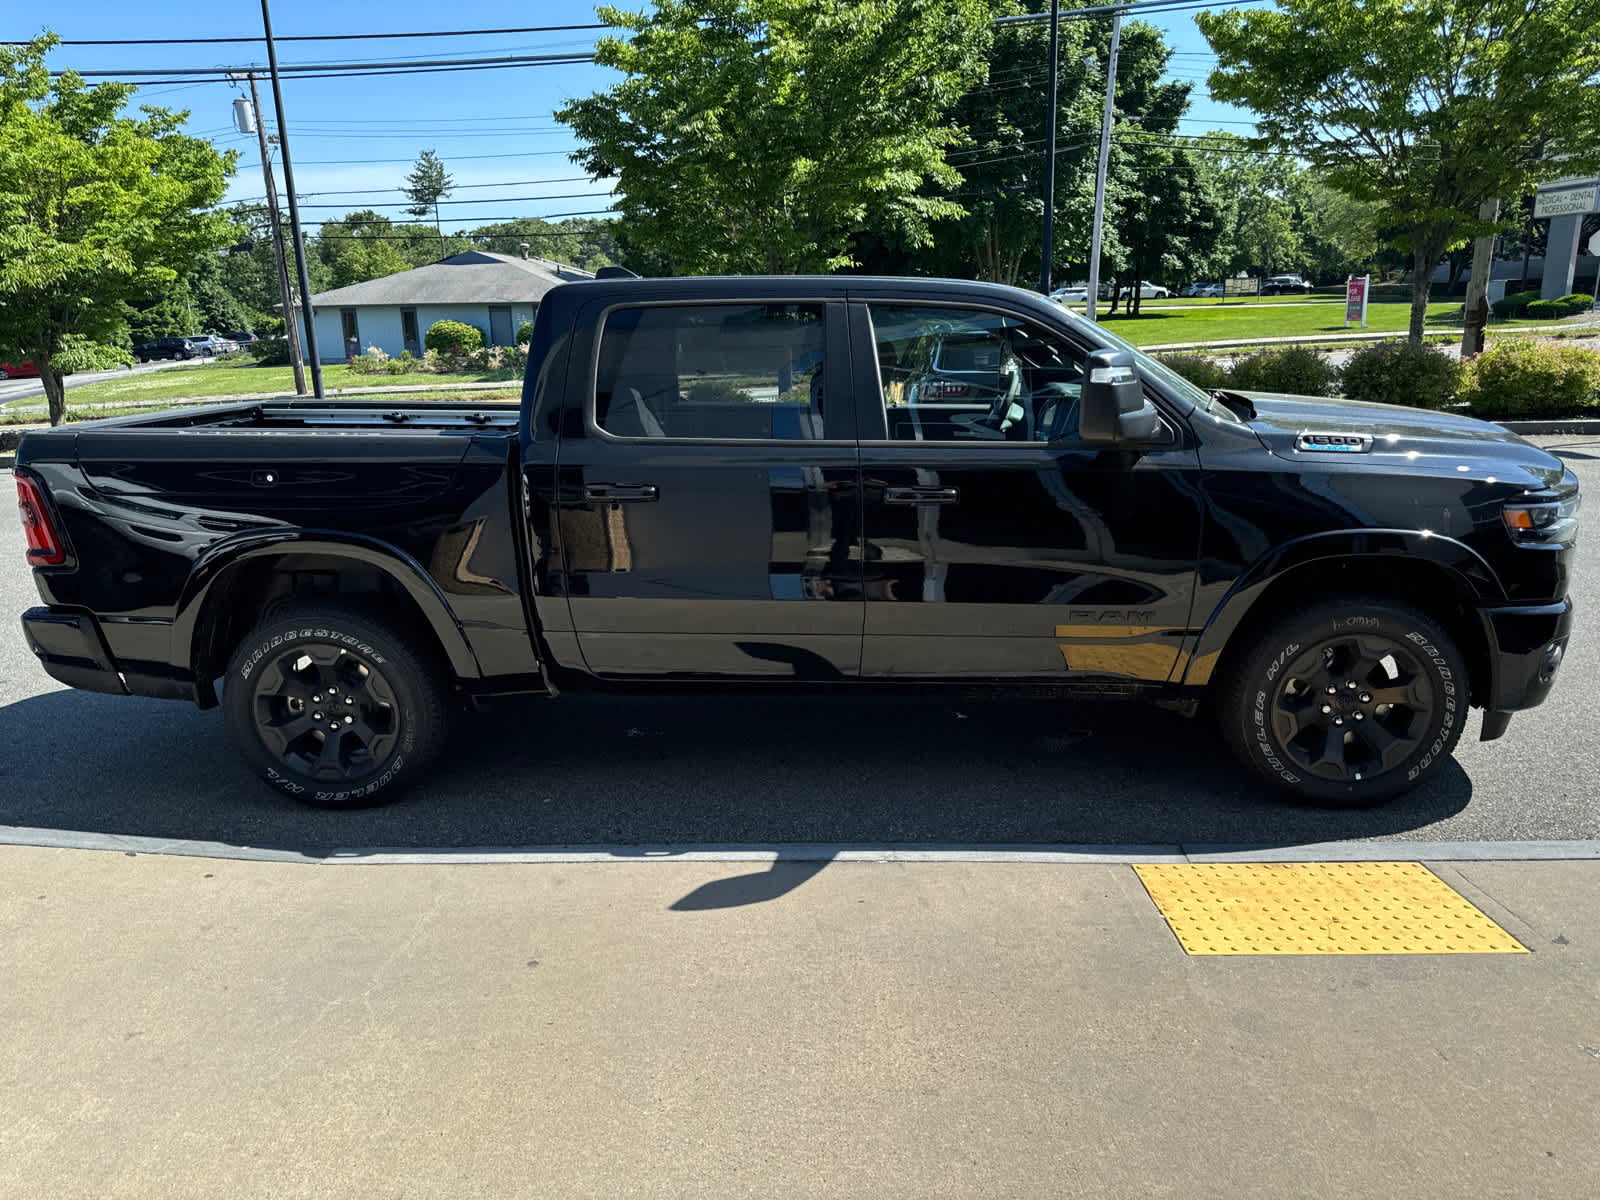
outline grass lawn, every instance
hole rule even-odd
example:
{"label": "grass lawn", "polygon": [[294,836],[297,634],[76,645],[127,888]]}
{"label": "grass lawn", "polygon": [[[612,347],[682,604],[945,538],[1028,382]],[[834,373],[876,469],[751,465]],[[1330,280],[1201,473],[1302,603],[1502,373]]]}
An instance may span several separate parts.
{"label": "grass lawn", "polygon": [[[67,402],[70,408],[83,409],[112,402],[134,404],[148,401],[280,391],[292,392],[294,387],[292,367],[262,367],[251,364],[187,365],[149,373],[129,375],[68,389]],[[324,387],[328,390],[357,387],[420,386],[454,383],[516,382],[509,371],[498,371],[445,375],[440,374],[372,375],[352,373],[346,364],[323,366]]]}
{"label": "grass lawn", "polygon": [[[1135,318],[1119,314],[1100,318],[1107,328],[1136,345],[1221,341],[1276,337],[1298,337],[1361,331],[1359,326],[1345,327],[1342,305],[1311,305],[1251,308],[1213,303],[1208,306],[1145,312]],[[1401,302],[1374,302],[1369,306],[1367,332],[1403,332],[1409,327],[1410,304]],[[1427,317],[1429,331],[1459,332],[1461,307],[1459,300],[1429,304]],[[1492,323],[1491,330],[1546,323],[1521,320]]]}

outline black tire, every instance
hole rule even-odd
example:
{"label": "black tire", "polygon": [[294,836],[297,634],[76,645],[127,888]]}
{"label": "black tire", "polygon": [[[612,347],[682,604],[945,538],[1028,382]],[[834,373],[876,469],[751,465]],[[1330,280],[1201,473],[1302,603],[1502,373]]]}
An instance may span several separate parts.
{"label": "black tire", "polygon": [[1466,660],[1440,622],[1401,602],[1365,594],[1307,602],[1279,615],[1242,651],[1221,683],[1217,712],[1224,738],[1237,757],[1267,783],[1304,803],[1333,807],[1363,807],[1377,804],[1420,784],[1449,757],[1461,735],[1469,703]]}
{"label": "black tire", "polygon": [[386,802],[417,777],[442,748],[450,725],[446,686],[441,673],[394,628],[358,610],[322,604],[288,606],[264,620],[239,644],[227,668],[222,703],[229,732],[250,766],[274,788],[306,804],[346,810]]}

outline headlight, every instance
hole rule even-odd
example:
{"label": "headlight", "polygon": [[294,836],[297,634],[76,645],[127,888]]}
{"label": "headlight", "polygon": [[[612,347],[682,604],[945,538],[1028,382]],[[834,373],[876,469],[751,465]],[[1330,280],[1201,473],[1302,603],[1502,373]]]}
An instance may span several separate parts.
{"label": "headlight", "polygon": [[1581,496],[1574,492],[1561,500],[1525,499],[1507,502],[1502,509],[1503,521],[1514,541],[1524,544],[1542,545],[1571,544],[1575,539]]}

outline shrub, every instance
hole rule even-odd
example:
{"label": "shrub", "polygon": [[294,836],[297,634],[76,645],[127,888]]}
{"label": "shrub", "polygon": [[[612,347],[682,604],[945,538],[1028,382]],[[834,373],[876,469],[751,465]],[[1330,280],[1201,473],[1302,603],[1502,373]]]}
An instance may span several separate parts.
{"label": "shrub", "polygon": [[1226,373],[1223,367],[1214,360],[1201,354],[1185,353],[1172,353],[1157,356],[1157,362],[1205,390],[1225,386]]}
{"label": "shrub", "polygon": [[278,337],[276,338],[261,338],[249,345],[248,351],[260,366],[289,365],[289,346],[286,338]]}
{"label": "shrub", "polygon": [[1311,396],[1326,396],[1334,393],[1338,380],[1338,371],[1316,350],[1304,347],[1285,347],[1261,351],[1235,361],[1228,373],[1228,385],[1241,390],[1284,393]]}
{"label": "shrub", "polygon": [[443,320],[433,324],[425,334],[424,343],[427,350],[438,351],[441,355],[458,356],[482,349],[485,343],[484,333],[476,327],[459,321]]}
{"label": "shrub", "polygon": [[1540,299],[1540,293],[1536,291],[1524,291],[1516,293],[1509,293],[1500,300],[1494,302],[1491,307],[1495,315],[1502,318],[1514,318],[1526,315],[1528,305]]}
{"label": "shrub", "polygon": [[353,374],[376,374],[385,372],[388,355],[378,347],[368,347],[366,353],[351,356],[348,361],[348,367]]}
{"label": "shrub", "polygon": [[516,334],[515,341],[518,346],[526,346],[530,344],[533,331],[533,327],[532,322],[525,321],[520,324]]}
{"label": "shrub", "polygon": [[1415,346],[1405,340],[1371,344],[1356,351],[1342,370],[1342,393],[1350,399],[1439,410],[1454,400],[1461,384],[1462,368],[1458,361],[1432,346]]}
{"label": "shrub", "polygon": [[1548,415],[1564,415],[1600,406],[1600,353],[1577,347],[1562,346],[1521,338],[1504,340],[1472,361],[1466,370],[1460,394],[1476,415],[1497,418]]}

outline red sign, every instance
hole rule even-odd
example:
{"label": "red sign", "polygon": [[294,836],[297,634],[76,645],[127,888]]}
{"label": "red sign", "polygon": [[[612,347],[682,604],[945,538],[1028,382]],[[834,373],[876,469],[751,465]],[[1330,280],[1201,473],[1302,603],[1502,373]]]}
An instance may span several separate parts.
{"label": "red sign", "polygon": [[1369,276],[1349,278],[1347,285],[1346,326],[1357,321],[1365,328],[1369,281]]}

